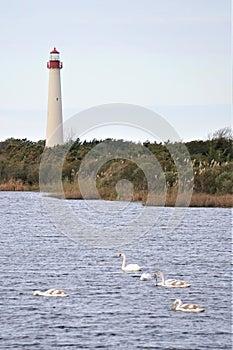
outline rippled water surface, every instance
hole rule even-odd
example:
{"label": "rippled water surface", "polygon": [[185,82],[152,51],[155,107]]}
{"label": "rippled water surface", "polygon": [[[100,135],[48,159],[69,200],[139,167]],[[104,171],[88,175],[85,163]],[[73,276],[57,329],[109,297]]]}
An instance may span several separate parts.
{"label": "rippled water surface", "polygon": [[[231,296],[232,264],[231,209],[191,208],[187,209],[183,220],[172,234],[165,233],[166,217],[170,214],[171,208],[166,208],[154,227],[145,234],[120,247],[96,248],[71,239],[57,230],[44,209],[41,193],[0,192],[0,225],[1,253],[0,318],[1,322],[0,335],[0,349],[28,350],[81,349],[152,349],[219,350],[232,348],[231,326],[232,322]],[[154,281],[140,282],[141,272],[128,274],[121,271],[121,260],[116,257],[119,252],[125,252],[129,263],[138,263],[144,267],[144,272],[152,273],[158,270],[163,271],[166,278],[181,278],[191,283],[191,287],[184,289],[167,289],[154,286]],[[171,305],[175,298],[181,298],[183,302],[196,302],[207,309],[204,313],[194,314],[171,311]],[[61,288],[67,290],[70,295],[66,298],[33,297],[34,290],[45,290],[51,288]],[[83,201],[70,201],[70,205],[78,211],[85,205]],[[140,209],[140,203],[132,203],[130,215]],[[103,218],[98,212],[95,217],[90,218],[97,225]],[[151,208],[155,215],[159,208]],[[102,208],[106,202],[99,202]],[[116,206],[120,203],[110,203]],[[114,212],[112,218],[114,222]]]}

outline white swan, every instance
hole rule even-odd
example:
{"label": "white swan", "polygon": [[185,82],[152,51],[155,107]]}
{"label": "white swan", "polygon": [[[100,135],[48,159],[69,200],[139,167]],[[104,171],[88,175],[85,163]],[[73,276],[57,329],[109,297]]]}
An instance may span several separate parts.
{"label": "white swan", "polygon": [[126,265],[126,255],[123,253],[121,253],[117,256],[119,257],[123,257],[122,267],[121,267],[123,271],[128,272],[132,272],[142,270],[142,266],[141,268],[138,264],[130,264]]}
{"label": "white swan", "polygon": [[[190,284],[182,280],[172,279],[165,280],[164,275],[162,272],[158,271],[156,273],[155,271],[154,277],[156,280],[156,286],[158,285],[160,286],[174,288],[180,288],[189,287],[190,285]],[[162,279],[162,282],[158,283],[157,282],[157,278],[159,275]]]}
{"label": "white swan", "polygon": [[198,312],[204,312],[205,310],[205,309],[201,307],[197,304],[188,303],[183,305],[180,299],[176,299],[173,303],[172,306],[172,310],[176,311],[193,312],[197,313]]}
{"label": "white swan", "polygon": [[149,273],[144,273],[140,276],[140,280],[143,281],[151,280],[152,279],[152,275]]}
{"label": "white swan", "polygon": [[42,296],[59,297],[64,297],[68,296],[68,293],[63,290],[57,289],[50,289],[44,292],[38,291],[38,290],[33,293],[34,296]]}

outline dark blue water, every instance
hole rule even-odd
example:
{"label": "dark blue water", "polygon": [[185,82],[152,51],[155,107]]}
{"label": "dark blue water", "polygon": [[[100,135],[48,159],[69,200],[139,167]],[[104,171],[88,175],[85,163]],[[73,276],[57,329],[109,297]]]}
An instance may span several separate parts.
{"label": "dark blue water", "polygon": [[[153,229],[141,237],[120,248],[94,248],[75,241],[57,231],[44,209],[41,195],[37,193],[0,192],[0,257],[1,261],[0,308],[0,349],[28,350],[81,349],[149,349],[220,350],[232,348],[231,326],[232,322],[231,284],[232,278],[232,238],[231,227],[232,213],[230,209],[202,208],[189,208],[183,220],[172,235],[164,232],[164,216],[169,215],[170,208],[165,209],[164,214]],[[167,289],[154,286],[154,281],[141,282],[139,278],[141,273],[126,274],[121,271],[121,260],[116,257],[119,252],[125,252],[129,263],[137,263],[143,266],[145,272],[163,271],[167,278],[181,278],[191,283],[191,287],[186,289]],[[178,297],[185,302],[195,302],[206,308],[205,313],[193,314],[171,311],[171,303]],[[64,298],[33,297],[33,290],[45,290],[50,288],[62,288],[69,292],[69,297]],[[83,205],[81,201],[73,201],[71,205],[79,207]],[[140,204],[134,203],[136,212]]]}

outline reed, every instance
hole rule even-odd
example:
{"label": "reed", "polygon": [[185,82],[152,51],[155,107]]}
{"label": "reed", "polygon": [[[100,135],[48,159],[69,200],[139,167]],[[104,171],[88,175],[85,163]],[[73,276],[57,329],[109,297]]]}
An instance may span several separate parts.
{"label": "reed", "polygon": [[37,191],[39,190],[39,186],[38,185],[34,185],[24,184],[22,180],[18,179],[18,180],[13,179],[9,179],[9,180],[0,184],[0,191]]}
{"label": "reed", "polygon": [[[141,202],[145,205],[151,206],[188,207],[212,207],[233,208],[233,194],[225,194],[223,195],[219,194],[193,193],[189,204],[185,193],[179,195],[179,199],[177,196],[177,192],[174,191],[165,195],[163,194],[148,194],[146,190],[135,191],[132,198],[123,196],[119,197],[114,187],[102,186],[96,191],[91,190],[87,182],[87,186],[85,190],[85,199],[100,199],[113,201],[116,200],[123,200],[128,201]],[[43,188],[43,192],[47,192],[49,196],[58,198],[73,199],[81,200],[83,197],[78,185],[77,181],[71,183],[68,181],[64,181],[62,189],[55,185],[47,186]],[[39,185],[24,184],[22,180],[17,180],[11,179],[0,184],[0,191],[40,191]]]}
{"label": "reed", "polygon": [[155,196],[151,202],[146,201],[144,197],[143,203],[146,205],[165,206],[172,207],[176,206],[177,207],[212,207],[233,208],[233,195],[229,194],[221,195],[214,194],[198,193],[194,193],[193,192],[190,203],[185,193],[179,195],[179,199],[176,193],[170,193],[166,195],[166,200],[164,203],[164,198],[161,196]]}
{"label": "reed", "polygon": [[231,194],[218,195],[212,194],[198,193],[194,193],[191,200],[190,206],[193,207],[213,207],[232,208],[233,206],[233,195]]}
{"label": "reed", "polygon": [[[186,207],[218,207],[229,208],[233,207],[233,195],[229,194],[221,195],[216,194],[196,193],[192,193],[191,202],[185,193],[181,193],[178,198],[176,191],[165,194],[152,194],[148,197],[148,192],[143,190],[134,192],[132,199],[130,199],[126,196],[126,201],[142,202],[145,205],[151,206]],[[99,196],[98,196],[90,191],[85,193],[85,199],[100,199],[113,201],[116,200],[124,200],[123,195],[119,198],[117,197],[117,193],[114,189],[107,187],[101,187],[98,191]],[[65,199],[82,199],[82,195],[77,185],[75,186],[71,184],[64,184],[64,189]]]}

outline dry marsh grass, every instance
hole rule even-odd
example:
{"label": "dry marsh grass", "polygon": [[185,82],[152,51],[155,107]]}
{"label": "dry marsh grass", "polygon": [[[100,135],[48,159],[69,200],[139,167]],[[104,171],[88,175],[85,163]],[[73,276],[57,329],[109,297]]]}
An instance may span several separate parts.
{"label": "dry marsh grass", "polygon": [[[114,188],[102,187],[98,190],[98,195],[87,187],[85,197],[85,199],[101,199],[113,201],[116,200],[124,200],[128,201],[142,202],[144,205],[159,206],[200,207],[212,207],[233,208],[233,194],[221,194],[192,193],[191,202],[185,194],[181,194],[177,198],[177,193],[158,194],[150,195],[148,198],[147,191],[138,191],[133,194],[132,198],[126,197],[126,198],[117,196],[117,193]],[[72,199],[84,199],[80,191],[77,183],[64,182],[62,190],[53,186],[52,186],[42,190],[51,196],[59,198]],[[22,180],[15,180],[11,179],[8,181],[0,184],[0,191],[40,191],[39,185],[34,185],[24,184]]]}
{"label": "dry marsh grass", "polygon": [[39,186],[37,185],[32,185],[24,184],[22,180],[17,180],[11,179],[8,181],[0,184],[0,191],[37,191],[39,190]]}

